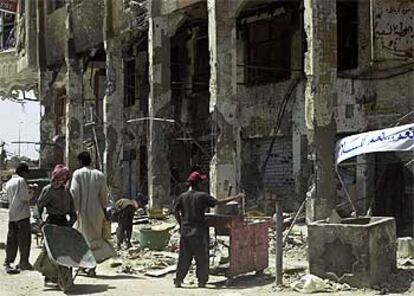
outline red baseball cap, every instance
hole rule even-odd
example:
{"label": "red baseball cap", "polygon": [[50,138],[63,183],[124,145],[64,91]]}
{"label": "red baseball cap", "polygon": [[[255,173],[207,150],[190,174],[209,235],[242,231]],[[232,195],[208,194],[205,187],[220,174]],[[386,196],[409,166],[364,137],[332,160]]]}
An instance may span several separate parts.
{"label": "red baseball cap", "polygon": [[187,179],[187,182],[190,183],[195,183],[199,181],[203,181],[208,179],[208,176],[206,175],[201,174],[198,172],[195,171],[191,173]]}

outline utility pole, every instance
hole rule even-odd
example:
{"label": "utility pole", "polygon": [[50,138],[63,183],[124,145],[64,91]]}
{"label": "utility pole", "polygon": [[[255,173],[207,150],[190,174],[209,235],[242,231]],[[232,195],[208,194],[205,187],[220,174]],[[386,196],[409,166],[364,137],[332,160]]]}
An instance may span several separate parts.
{"label": "utility pole", "polygon": [[278,196],[275,201],[275,214],[276,238],[275,242],[276,246],[276,272],[275,277],[277,286],[281,286],[283,283],[283,218],[282,201],[281,201]]}
{"label": "utility pole", "polygon": [[23,122],[24,121],[20,121],[19,124],[18,139],[18,156],[20,160],[21,154],[21,125]]}

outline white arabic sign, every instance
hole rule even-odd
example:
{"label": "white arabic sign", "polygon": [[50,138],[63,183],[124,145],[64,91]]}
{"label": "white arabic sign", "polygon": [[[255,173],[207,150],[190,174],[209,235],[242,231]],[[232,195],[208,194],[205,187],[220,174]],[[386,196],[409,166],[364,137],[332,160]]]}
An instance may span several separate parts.
{"label": "white arabic sign", "polygon": [[336,164],[338,164],[345,160],[362,154],[379,152],[398,151],[407,151],[414,150],[414,123],[391,128],[368,132],[346,137],[337,142],[336,149]]}

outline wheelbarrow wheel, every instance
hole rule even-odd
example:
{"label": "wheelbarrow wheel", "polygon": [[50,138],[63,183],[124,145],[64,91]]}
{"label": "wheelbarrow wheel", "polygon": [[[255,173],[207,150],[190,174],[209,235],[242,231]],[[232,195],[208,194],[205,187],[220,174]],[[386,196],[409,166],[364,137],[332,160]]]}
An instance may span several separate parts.
{"label": "wheelbarrow wheel", "polygon": [[73,286],[72,269],[73,268],[68,268],[59,266],[58,269],[58,285],[61,290],[65,292],[66,291],[67,291]]}
{"label": "wheelbarrow wheel", "polygon": [[234,282],[234,278],[232,277],[228,277],[226,280],[225,286],[228,287],[232,286]]}

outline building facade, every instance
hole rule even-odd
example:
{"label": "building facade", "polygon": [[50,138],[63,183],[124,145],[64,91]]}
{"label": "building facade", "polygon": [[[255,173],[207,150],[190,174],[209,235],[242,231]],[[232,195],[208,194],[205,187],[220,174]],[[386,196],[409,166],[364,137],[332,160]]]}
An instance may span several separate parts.
{"label": "building facade", "polygon": [[[413,117],[405,116],[414,110],[413,79],[413,5],[411,1],[316,0],[266,1],[230,0],[126,0],[20,1],[15,19],[18,29],[24,25],[26,42],[14,48],[15,70],[28,88],[36,85],[44,110],[41,127],[41,164],[50,168],[55,162],[66,161],[72,169],[76,167],[76,154],[83,150],[90,150],[98,167],[105,170],[113,196],[133,195],[140,190],[150,195],[152,208],[170,206],[174,197],[185,189],[185,177],[194,168],[210,174],[210,192],[219,198],[236,191],[246,191],[249,205],[262,204],[272,206],[272,198],[282,198],[286,210],[294,210],[302,203],[312,179],[316,184],[316,197],[308,201],[307,212],[309,219],[325,218],[335,207],[344,203],[343,188],[339,188],[335,168],[335,141],[344,136],[369,130],[390,127],[398,122],[411,121]],[[408,162],[414,155],[377,154],[359,157],[341,168],[339,172],[359,214],[375,207],[378,214],[400,215],[400,229],[413,219],[407,211],[413,192],[413,167],[395,165]],[[395,206],[381,193],[388,190],[399,205]],[[1,65],[6,64],[9,51],[0,53]],[[395,172],[392,186],[385,182],[390,171]],[[397,193],[388,188],[403,188]],[[37,73],[29,79],[26,73]]]}

